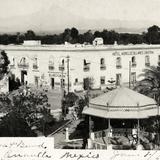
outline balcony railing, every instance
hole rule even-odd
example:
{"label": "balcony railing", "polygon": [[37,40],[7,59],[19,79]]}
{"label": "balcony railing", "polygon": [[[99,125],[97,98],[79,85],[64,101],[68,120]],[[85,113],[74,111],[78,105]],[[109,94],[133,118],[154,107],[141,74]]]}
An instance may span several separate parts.
{"label": "balcony railing", "polygon": [[122,67],[122,65],[120,64],[116,64],[116,68],[119,69],[123,68]]}
{"label": "balcony railing", "polygon": [[106,70],[106,65],[101,65],[100,68],[102,70]]}
{"label": "balcony railing", "polygon": [[38,69],[38,65],[34,64],[33,65],[33,69],[37,70]]}
{"label": "balcony railing", "polygon": [[145,63],[146,68],[147,67],[151,66],[150,65],[149,61],[148,63]]}
{"label": "balcony railing", "polygon": [[54,66],[53,65],[49,65],[48,68],[50,70],[54,70]]}
{"label": "balcony railing", "polygon": [[21,68],[27,68],[25,69],[29,68],[29,64],[27,63],[18,63],[18,67]]}
{"label": "balcony railing", "polygon": [[64,65],[59,65],[59,70],[62,71],[65,69]]}
{"label": "balcony railing", "polygon": [[86,72],[90,70],[90,69],[89,65],[84,65],[83,70]]}
{"label": "balcony railing", "polygon": [[132,67],[136,67],[137,63],[136,65],[136,62],[133,62],[132,65]]}

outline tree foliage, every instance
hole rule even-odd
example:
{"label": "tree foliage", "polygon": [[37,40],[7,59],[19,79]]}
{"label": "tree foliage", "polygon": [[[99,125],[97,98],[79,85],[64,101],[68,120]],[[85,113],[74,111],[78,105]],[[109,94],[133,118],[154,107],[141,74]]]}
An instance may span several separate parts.
{"label": "tree foliage", "polygon": [[25,40],[35,40],[36,38],[36,34],[33,32],[35,31],[29,30],[25,33]]}
{"label": "tree foliage", "polygon": [[64,116],[65,116],[68,111],[69,106],[70,107],[73,107],[74,106],[76,101],[78,100],[78,96],[74,93],[72,92],[70,92],[66,95],[65,96],[62,102],[62,112]]}
{"label": "tree foliage", "polygon": [[9,35],[11,34],[4,34],[0,35],[0,44],[5,44],[3,45],[12,44],[19,44],[23,43],[24,40],[41,40],[42,44],[64,44],[64,42],[68,42],[72,44],[80,43],[81,44],[92,44],[92,41],[97,37],[102,37],[104,41],[104,44],[114,44],[115,40],[119,44],[125,44],[123,45],[132,44],[140,44],[144,43],[151,44],[160,44],[160,30],[159,26],[155,25],[151,26],[147,29],[147,32],[139,33],[119,33],[113,30],[109,30],[105,29],[102,31],[95,30],[93,34],[92,30],[85,31],[84,33],[80,33],[78,29],[74,27],[70,28],[66,28],[62,33],[56,34],[52,34],[40,35],[36,34],[33,30],[28,30],[25,34],[18,32],[15,34]]}
{"label": "tree foliage", "polygon": [[[37,91],[31,91],[23,88],[16,91],[15,90],[12,94],[6,95],[0,95],[0,105],[1,113],[5,113],[6,114],[2,120],[2,123],[0,123],[0,127],[4,127],[3,123],[4,125],[8,120],[11,124],[12,120],[10,119],[13,119],[13,123],[19,121],[16,119],[18,119],[22,120],[19,122],[25,123],[26,127],[28,126],[28,127],[32,128],[33,126],[40,127],[46,123],[52,121],[53,119],[50,113],[50,106],[48,103],[48,99],[46,93],[36,90]],[[22,124],[18,124],[16,125],[20,125]],[[23,132],[22,130],[22,134],[23,136]],[[16,130],[16,129],[17,128],[13,129]],[[16,132],[15,130],[14,134]],[[18,133],[20,132],[18,131],[17,131]],[[7,127],[6,130],[8,129]],[[14,116],[15,114],[15,118]]]}
{"label": "tree foliage", "polygon": [[150,67],[143,70],[144,72],[142,74],[138,75],[143,78],[142,80],[138,82],[136,88],[139,92],[149,96],[153,98],[155,98],[155,99],[159,105],[160,103],[160,97],[159,99],[160,95],[160,67],[159,65],[157,66],[150,66]]}
{"label": "tree foliage", "polygon": [[4,75],[8,73],[8,66],[10,62],[7,55],[5,51],[1,51],[0,56],[0,81],[4,76]]}
{"label": "tree foliage", "polygon": [[0,137],[33,137],[37,135],[32,131],[30,127],[26,122],[24,118],[22,118],[20,114],[16,112],[10,112],[5,116],[4,116],[0,122]]}
{"label": "tree foliage", "polygon": [[149,26],[148,31],[145,35],[146,42],[150,44],[160,44],[160,28],[158,26],[154,25],[150,27]]}

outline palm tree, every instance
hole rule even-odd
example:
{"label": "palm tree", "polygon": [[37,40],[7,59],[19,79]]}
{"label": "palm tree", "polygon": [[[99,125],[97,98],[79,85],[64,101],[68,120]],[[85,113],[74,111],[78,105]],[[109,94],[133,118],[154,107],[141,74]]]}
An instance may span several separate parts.
{"label": "palm tree", "polygon": [[139,92],[153,98],[157,101],[158,104],[160,104],[160,64],[157,65],[159,66],[151,66],[143,70],[143,73],[139,75],[139,77],[143,77],[143,79],[137,83],[136,87],[135,89]]}
{"label": "palm tree", "polygon": [[[137,83],[136,88],[137,91],[141,93],[146,95],[155,99],[159,108],[160,102],[160,63],[158,63],[158,66],[151,66],[143,70],[143,73],[139,75],[139,77],[143,77],[143,79]],[[141,122],[146,129],[147,129],[148,126],[150,126],[150,129],[153,131],[151,132],[156,132],[158,137],[157,140],[157,141],[159,145],[159,140],[160,122],[160,117],[158,114],[157,116],[151,117],[147,120],[145,120]],[[148,125],[149,124],[151,125]]]}

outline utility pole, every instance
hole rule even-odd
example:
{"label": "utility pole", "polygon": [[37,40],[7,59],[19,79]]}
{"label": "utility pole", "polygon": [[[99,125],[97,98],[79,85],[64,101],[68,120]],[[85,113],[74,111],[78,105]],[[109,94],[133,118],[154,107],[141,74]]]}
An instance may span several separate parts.
{"label": "utility pole", "polygon": [[68,94],[69,92],[69,87],[70,83],[69,74],[69,65],[70,57],[69,56],[65,57],[67,58],[67,70],[68,82],[68,86],[67,90],[68,88]]}
{"label": "utility pole", "polygon": [[131,61],[129,61],[129,88],[131,88]]}
{"label": "utility pole", "polygon": [[64,82],[63,75],[63,67],[62,69],[61,82],[61,86],[62,96],[62,100],[63,102],[64,94],[64,89],[63,80]]}

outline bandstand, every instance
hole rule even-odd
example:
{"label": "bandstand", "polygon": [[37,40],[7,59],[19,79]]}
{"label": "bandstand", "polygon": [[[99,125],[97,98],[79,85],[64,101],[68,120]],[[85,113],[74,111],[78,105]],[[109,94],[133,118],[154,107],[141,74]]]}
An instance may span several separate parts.
{"label": "bandstand", "polygon": [[[159,107],[154,99],[151,98],[125,87],[118,87],[118,88],[103,94],[95,98],[90,100],[89,105],[84,108],[83,113],[84,114],[89,116],[89,126],[90,138],[94,141],[96,145],[98,145],[102,148],[107,148],[107,146],[110,142],[109,141],[109,137],[115,137],[119,136],[130,137],[135,137],[137,147],[140,143],[140,139],[142,139],[142,133],[147,135],[147,133],[143,131],[143,126],[140,125],[140,120],[143,119],[143,120],[148,118],[152,116],[156,116],[159,115]],[[102,120],[96,123],[96,121],[97,117],[98,118]],[[102,128],[100,127],[98,126],[102,126]],[[97,142],[96,144],[96,140],[98,140]],[[99,139],[102,138],[102,140]]]}

